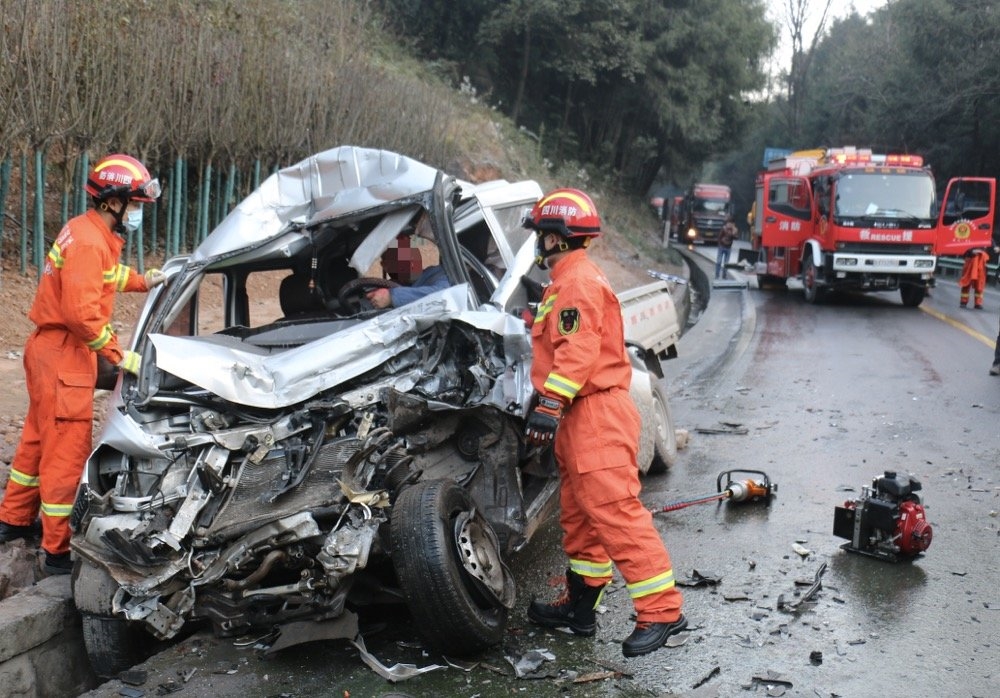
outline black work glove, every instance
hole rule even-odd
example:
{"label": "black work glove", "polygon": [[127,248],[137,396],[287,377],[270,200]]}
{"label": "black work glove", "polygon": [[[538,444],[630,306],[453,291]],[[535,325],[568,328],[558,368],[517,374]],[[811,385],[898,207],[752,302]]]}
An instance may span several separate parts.
{"label": "black work glove", "polygon": [[556,431],[563,414],[564,404],[561,400],[544,396],[539,396],[537,405],[530,413],[527,419],[525,433],[528,443],[537,446],[542,446],[550,444],[554,441]]}

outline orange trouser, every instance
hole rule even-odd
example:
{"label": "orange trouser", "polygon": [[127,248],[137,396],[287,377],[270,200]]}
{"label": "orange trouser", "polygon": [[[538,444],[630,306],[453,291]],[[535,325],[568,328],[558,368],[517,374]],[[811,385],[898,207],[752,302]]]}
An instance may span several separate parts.
{"label": "orange trouser", "polygon": [[965,306],[969,300],[970,292],[975,292],[974,303],[978,307],[983,305],[987,274],[986,264],[989,256],[985,253],[978,253],[973,256],[965,259],[961,276],[959,280],[960,290],[960,303]]}
{"label": "orange trouser", "polygon": [[638,499],[640,486],[636,457],[640,419],[628,393],[618,388],[577,398],[562,421],[556,435],[555,448],[561,478],[560,521],[564,533],[563,546],[570,560],[570,568],[582,576],[589,585],[596,586],[611,581],[612,561],[623,576],[637,612],[637,620],[647,622],[673,622],[679,617],[682,601],[681,593],[675,587],[670,557],[652,521],[652,514]]}
{"label": "orange trouser", "polygon": [[43,530],[42,546],[47,552],[55,554],[67,552],[71,535],[69,519],[84,464],[90,453],[93,409],[93,390],[96,374],[96,355],[65,330],[49,329],[35,331],[26,343],[24,361],[29,403],[20,442],[11,465],[11,474],[0,510],[0,521],[17,526],[31,525],[40,512]]}

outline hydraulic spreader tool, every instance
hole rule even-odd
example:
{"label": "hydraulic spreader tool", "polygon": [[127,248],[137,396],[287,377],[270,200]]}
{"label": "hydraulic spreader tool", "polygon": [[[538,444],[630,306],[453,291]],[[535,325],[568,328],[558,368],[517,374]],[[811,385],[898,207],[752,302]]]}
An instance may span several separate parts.
{"label": "hydraulic spreader tool", "polygon": [[[679,510],[697,504],[726,501],[735,502],[753,502],[762,501],[768,505],[773,494],[778,490],[777,483],[773,483],[765,472],[757,470],[728,470],[719,474],[717,478],[717,490],[713,493],[677,501],[652,510],[655,514]],[[748,475],[756,475],[758,479],[734,479],[734,474],[739,476]]]}

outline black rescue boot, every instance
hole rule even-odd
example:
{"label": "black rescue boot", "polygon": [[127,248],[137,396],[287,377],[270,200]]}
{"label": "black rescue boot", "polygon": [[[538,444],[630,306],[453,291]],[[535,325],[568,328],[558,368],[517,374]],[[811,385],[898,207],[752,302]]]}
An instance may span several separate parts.
{"label": "black rescue boot", "polygon": [[602,597],[604,586],[596,587],[587,586],[582,576],[567,569],[567,585],[562,595],[551,604],[544,604],[534,599],[529,606],[527,614],[530,621],[548,628],[568,628],[576,635],[588,637],[594,636],[596,629],[596,618],[595,609]]}
{"label": "black rescue boot", "polygon": [[52,575],[58,575],[71,574],[73,566],[70,552],[55,554],[45,551],[44,560],[42,566],[45,573]]}
{"label": "black rescue boot", "polygon": [[4,522],[0,522],[0,543],[6,543],[18,539],[25,539],[36,538],[41,535],[41,527],[37,520],[31,524],[24,526],[13,525]]}
{"label": "black rescue boot", "polygon": [[682,631],[687,627],[687,621],[682,613],[676,622],[670,623],[644,622],[637,622],[634,631],[623,643],[622,647],[624,656],[633,657],[644,655],[652,652],[663,646],[667,641],[669,637]]}

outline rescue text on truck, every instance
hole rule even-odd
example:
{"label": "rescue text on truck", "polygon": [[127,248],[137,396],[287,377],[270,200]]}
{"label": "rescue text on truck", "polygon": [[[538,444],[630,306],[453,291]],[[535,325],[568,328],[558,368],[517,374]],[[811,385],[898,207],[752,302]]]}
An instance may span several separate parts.
{"label": "rescue text on truck", "polygon": [[934,177],[919,155],[899,154],[873,154],[870,150],[845,147],[794,152],[773,161],[757,177],[752,243],[758,254],[756,270],[760,287],[785,284],[788,278],[800,278],[806,302],[817,302],[828,290],[877,291],[899,290],[904,305],[914,307],[922,303],[940,255],[962,255],[967,249],[991,243],[995,187],[994,178],[956,178],[949,182],[942,207],[937,204]]}

